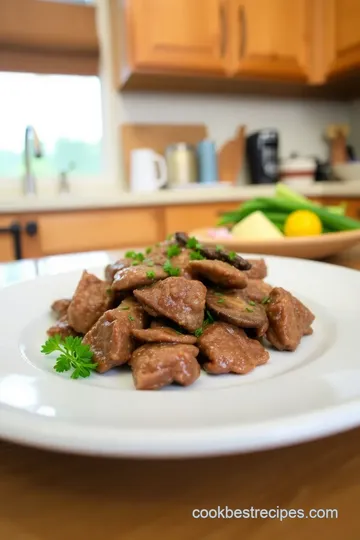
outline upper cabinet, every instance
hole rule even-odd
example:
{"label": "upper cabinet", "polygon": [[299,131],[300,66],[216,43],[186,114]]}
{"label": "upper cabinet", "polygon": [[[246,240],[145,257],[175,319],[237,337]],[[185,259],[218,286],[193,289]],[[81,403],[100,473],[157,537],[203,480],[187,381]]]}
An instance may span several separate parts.
{"label": "upper cabinet", "polygon": [[225,72],[227,55],[226,16],[226,0],[132,0],[125,3],[125,14],[127,25],[129,52],[129,62],[133,69],[177,71],[188,71],[212,74],[220,74]]}
{"label": "upper cabinet", "polygon": [[230,16],[233,58],[236,74],[243,76],[285,79],[290,80],[308,80],[310,75],[311,29],[311,10],[308,0],[255,0],[230,0]]}
{"label": "upper cabinet", "polygon": [[113,40],[115,84],[118,88],[126,90],[214,90],[275,92],[282,93],[293,91],[295,95],[328,95],[335,86],[330,79],[357,69],[360,74],[360,0],[109,0]]}
{"label": "upper cabinet", "polygon": [[325,20],[327,27],[327,47],[326,51],[327,55],[327,74],[331,76],[348,72],[360,69],[360,0],[327,0]]}

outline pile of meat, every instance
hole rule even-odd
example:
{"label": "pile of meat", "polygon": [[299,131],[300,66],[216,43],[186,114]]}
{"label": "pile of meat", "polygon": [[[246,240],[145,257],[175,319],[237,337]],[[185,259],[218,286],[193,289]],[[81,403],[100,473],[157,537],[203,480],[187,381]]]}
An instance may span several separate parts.
{"label": "pile of meat", "polygon": [[48,331],[48,335],[60,334],[62,338],[71,335],[83,336],[83,342],[90,346],[99,374],[126,363],[131,366],[135,387],[139,389],[157,389],[173,383],[185,386],[192,384],[199,377],[201,367],[210,374],[222,374],[226,373],[245,374],[269,360],[269,352],[265,347],[270,345],[278,350],[295,351],[304,335],[311,334],[314,317],[310,310],[289,292],[280,287],[273,287],[264,281],[267,275],[265,260],[247,260],[221,248],[205,248],[183,233],[176,233],[172,239],[147,249],[147,254],[127,253],[127,257],[107,266],[104,281],[84,270],[72,299],[55,301],[51,307],[58,320]]}

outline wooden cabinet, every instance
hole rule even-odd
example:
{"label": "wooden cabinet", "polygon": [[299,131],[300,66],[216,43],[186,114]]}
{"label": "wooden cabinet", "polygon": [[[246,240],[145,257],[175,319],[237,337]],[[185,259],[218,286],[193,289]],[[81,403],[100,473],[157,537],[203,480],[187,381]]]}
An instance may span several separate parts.
{"label": "wooden cabinet", "polygon": [[190,71],[213,74],[220,74],[225,72],[225,68],[227,55],[226,0],[131,0],[126,3],[125,14],[128,31],[129,58],[133,69],[171,70]]}
{"label": "wooden cabinet", "polygon": [[328,75],[332,76],[360,69],[360,0],[326,0],[325,11],[325,19],[327,27],[327,48],[326,52],[328,64]]}
{"label": "wooden cabinet", "polygon": [[205,227],[215,227],[222,213],[236,209],[241,203],[241,201],[237,201],[232,203],[224,203],[193,205],[183,205],[166,207],[164,219],[165,235],[166,235],[179,231],[189,232],[195,229]]}
{"label": "wooden cabinet", "polygon": [[100,210],[51,214],[45,214],[38,217],[38,238],[41,255],[109,249],[117,249],[130,246],[138,246],[156,243],[160,237],[160,230],[161,222],[156,209],[130,209]]}
{"label": "wooden cabinet", "polygon": [[[12,235],[8,231],[0,234],[0,262],[6,262],[14,260],[15,256],[14,249],[14,243]],[[9,228],[11,224],[15,222],[14,216],[0,216],[0,228],[5,229]]]}
{"label": "wooden cabinet", "polygon": [[233,59],[236,74],[243,76],[255,76],[287,79],[285,80],[308,79],[310,73],[311,51],[310,33],[311,21],[311,7],[308,0],[244,0],[230,0],[230,17]]}

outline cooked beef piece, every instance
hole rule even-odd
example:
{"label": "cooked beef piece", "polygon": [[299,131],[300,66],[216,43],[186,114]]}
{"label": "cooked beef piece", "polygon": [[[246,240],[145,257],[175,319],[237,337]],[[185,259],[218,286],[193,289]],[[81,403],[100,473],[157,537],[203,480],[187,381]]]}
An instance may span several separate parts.
{"label": "cooked beef piece", "polygon": [[121,270],[116,273],[112,284],[112,289],[118,291],[130,291],[145,286],[153,284],[156,281],[167,278],[168,274],[164,270],[162,266],[148,266],[141,264],[142,265],[128,267]]}
{"label": "cooked beef piece", "polygon": [[[211,247],[206,247],[199,244],[197,249],[206,259],[213,260],[220,260],[228,263],[240,270],[249,270],[251,267],[251,263],[244,259],[239,255],[228,251],[224,249],[220,249]],[[181,232],[177,232],[175,235],[175,240],[179,245],[186,246],[189,239],[189,236],[185,233]]]}
{"label": "cooked beef piece", "polygon": [[132,330],[143,328],[145,323],[145,317],[141,306],[133,299],[127,299],[122,302],[121,307],[113,310],[106,311],[84,337],[83,342],[89,345],[94,355],[94,361],[98,363],[96,370],[101,373],[105,372],[116,366],[126,363],[130,358],[132,353],[135,348],[135,342],[132,336]]}
{"label": "cooked beef piece", "polygon": [[170,277],[160,281],[149,287],[140,289],[134,291],[134,295],[149,313],[166,317],[192,332],[203,325],[204,313],[206,293],[206,288],[201,282],[194,280],[189,280],[182,277]]}
{"label": "cooked beef piece", "polygon": [[267,266],[264,259],[249,259],[250,264],[251,262],[251,267],[246,273],[248,279],[263,279],[267,277]]}
{"label": "cooked beef piece", "polygon": [[71,299],[61,299],[54,301],[51,306],[51,309],[58,319],[62,317],[67,314],[68,308],[71,302]]}
{"label": "cooked beef piece", "polygon": [[57,320],[55,324],[50,327],[47,331],[48,336],[53,336],[57,334],[58,334],[64,339],[65,337],[72,336],[77,336],[78,334],[69,324],[67,317],[67,315],[63,315],[62,317]]}
{"label": "cooked beef piece", "polygon": [[247,287],[244,290],[244,292],[248,297],[251,301],[260,302],[265,301],[269,295],[273,287],[267,283],[260,279],[249,279]]}
{"label": "cooked beef piece", "polygon": [[68,319],[70,324],[77,332],[85,334],[93,325],[98,319],[110,306],[112,301],[112,295],[107,282],[101,280],[94,275],[84,271],[75,291],[74,295],[68,309]]}
{"label": "cooked beef piece", "polygon": [[148,323],[148,314],[144,310],[141,304],[132,296],[127,296],[121,303],[114,312],[126,313],[128,318],[132,324],[132,328],[142,329],[146,327]]}
{"label": "cooked beef piece", "polygon": [[199,351],[197,347],[187,344],[163,344],[146,344],[137,349],[133,354],[130,363],[132,369],[133,377],[136,389],[141,390],[146,390],[157,389],[169,385],[174,382],[184,386],[192,384],[200,375],[200,367],[196,359],[196,357]]}
{"label": "cooked beef piece", "polygon": [[268,321],[265,308],[260,304],[254,304],[251,300],[249,305],[249,300],[243,290],[228,290],[219,292],[212,289],[208,289],[206,299],[206,303],[208,308],[217,315],[220,319],[232,324],[241,328],[254,328],[258,329],[258,336],[264,335],[268,327]]}
{"label": "cooked beef piece", "polygon": [[192,279],[192,274],[189,268],[189,263],[191,260],[190,256],[192,252],[191,250],[184,248],[182,248],[180,254],[175,256],[170,259],[171,264],[175,267],[180,268],[181,272],[181,276],[186,278],[188,279]]}
{"label": "cooked beef piece", "polygon": [[269,354],[260,343],[256,340],[248,338],[244,330],[223,322],[216,322],[207,327],[199,339],[198,343],[201,353],[206,356],[207,360],[204,365],[205,370],[210,373],[217,374],[230,373],[245,374],[252,370],[257,366],[266,363],[269,358]]}
{"label": "cooked beef piece", "polygon": [[128,258],[124,258],[112,263],[107,265],[105,269],[105,280],[109,282],[111,284],[113,280],[115,275],[118,271],[128,267],[132,265],[132,259]]}
{"label": "cooked beef piece", "polygon": [[303,336],[308,335],[312,333],[311,325],[315,318],[312,312],[290,293],[282,288],[273,288],[269,296],[269,302],[266,306],[267,313],[269,321],[269,328],[266,334],[268,340],[277,350],[283,350],[294,351],[298,346]]}
{"label": "cooked beef piece", "polygon": [[193,275],[198,275],[209,280],[214,283],[224,288],[232,289],[236,288],[241,289],[247,286],[247,277],[243,272],[231,266],[227,263],[221,261],[211,260],[196,260],[189,263],[189,267]]}
{"label": "cooked beef piece", "polygon": [[143,342],[156,343],[172,343],[195,344],[197,338],[191,335],[186,335],[179,332],[169,327],[159,327],[157,328],[151,328],[140,330],[134,329],[131,334],[139,341]]}

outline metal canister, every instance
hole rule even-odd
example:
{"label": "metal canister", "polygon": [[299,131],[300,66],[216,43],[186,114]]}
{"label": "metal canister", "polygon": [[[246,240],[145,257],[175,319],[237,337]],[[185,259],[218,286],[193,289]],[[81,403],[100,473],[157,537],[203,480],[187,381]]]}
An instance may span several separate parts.
{"label": "metal canister", "polygon": [[168,176],[168,187],[181,187],[198,181],[198,171],[196,147],[186,143],[177,143],[167,147],[165,154],[167,164]]}

